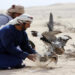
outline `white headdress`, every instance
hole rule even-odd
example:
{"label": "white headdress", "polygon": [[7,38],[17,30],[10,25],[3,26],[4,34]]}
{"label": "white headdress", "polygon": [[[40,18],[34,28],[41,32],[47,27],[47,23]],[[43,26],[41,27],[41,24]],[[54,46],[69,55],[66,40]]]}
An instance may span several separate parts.
{"label": "white headdress", "polygon": [[33,21],[33,17],[27,14],[24,14],[20,16],[15,18],[16,19],[14,19],[10,21],[5,25],[7,25],[11,24],[12,25],[19,24],[19,21],[23,23],[26,23],[24,22],[28,21],[32,22]]}

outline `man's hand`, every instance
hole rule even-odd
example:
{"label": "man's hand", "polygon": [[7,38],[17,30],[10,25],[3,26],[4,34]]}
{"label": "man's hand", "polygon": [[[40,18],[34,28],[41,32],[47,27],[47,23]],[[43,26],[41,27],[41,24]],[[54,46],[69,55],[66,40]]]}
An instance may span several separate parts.
{"label": "man's hand", "polygon": [[27,58],[33,61],[37,60],[36,59],[36,54],[29,54]]}

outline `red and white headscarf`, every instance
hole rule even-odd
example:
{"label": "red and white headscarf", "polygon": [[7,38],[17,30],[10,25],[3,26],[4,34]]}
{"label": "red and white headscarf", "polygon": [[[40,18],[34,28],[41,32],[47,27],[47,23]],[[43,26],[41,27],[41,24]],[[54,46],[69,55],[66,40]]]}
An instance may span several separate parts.
{"label": "red and white headscarf", "polygon": [[23,23],[25,23],[27,21],[32,22],[33,21],[33,17],[27,14],[24,14],[20,16],[15,18],[16,19],[14,19],[10,21],[5,25],[7,25],[11,24],[12,25],[19,24],[18,20],[19,21]]}

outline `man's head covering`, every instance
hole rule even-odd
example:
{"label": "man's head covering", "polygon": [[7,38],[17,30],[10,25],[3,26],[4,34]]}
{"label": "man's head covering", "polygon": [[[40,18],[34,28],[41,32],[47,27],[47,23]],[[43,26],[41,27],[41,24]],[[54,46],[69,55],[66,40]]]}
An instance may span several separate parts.
{"label": "man's head covering", "polygon": [[20,5],[12,5],[12,7],[7,10],[7,13],[19,13],[23,14],[24,12],[24,7]]}
{"label": "man's head covering", "polygon": [[33,17],[27,14],[21,14],[23,15],[19,16],[12,20],[7,23],[6,25],[11,24],[13,25],[21,23],[25,23],[27,21],[32,22],[33,21]]}

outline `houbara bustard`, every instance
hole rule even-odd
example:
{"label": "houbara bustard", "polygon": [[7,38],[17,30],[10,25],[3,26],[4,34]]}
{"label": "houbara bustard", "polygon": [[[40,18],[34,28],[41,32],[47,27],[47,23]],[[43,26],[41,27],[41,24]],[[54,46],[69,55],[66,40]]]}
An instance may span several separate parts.
{"label": "houbara bustard", "polygon": [[63,54],[65,50],[64,47],[69,39],[71,39],[71,37],[67,35],[64,35],[57,38],[55,35],[62,32],[58,31],[46,32],[44,32],[41,34],[36,31],[31,31],[32,35],[35,37],[39,37],[41,41],[42,40],[45,44],[46,46],[47,44],[48,48],[43,57],[40,56],[39,59],[40,57],[40,61],[45,62],[50,59],[51,59],[56,62],[57,62],[58,58],[58,54],[59,55]]}
{"label": "houbara bustard", "polygon": [[[64,47],[69,39],[71,39],[71,37],[67,35],[64,35],[60,37],[56,37],[55,35],[61,33],[61,31],[53,31],[53,25],[54,27],[53,22],[53,15],[51,12],[50,15],[49,21],[47,25],[49,30],[48,32],[46,31],[41,34],[39,32],[35,31],[31,31],[32,35],[35,37],[39,37],[41,41],[42,40],[44,43],[44,44],[48,46],[48,48],[46,52],[45,51],[43,58],[40,54],[39,56],[39,60],[42,62],[45,62],[50,59],[53,59],[51,60],[57,62],[58,58],[58,54],[59,55],[63,54],[65,50]],[[35,44],[34,43],[34,45],[35,45]]]}

